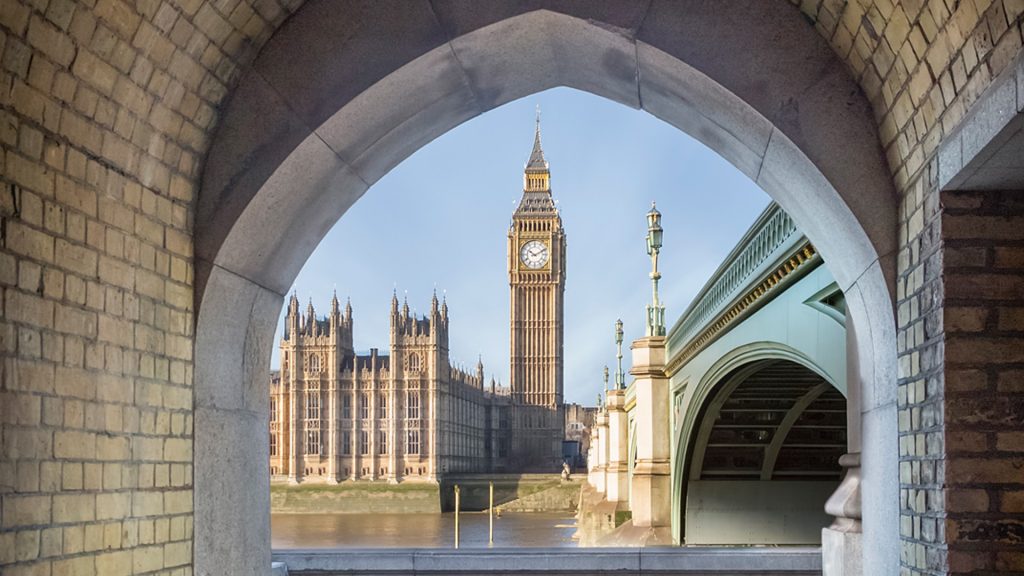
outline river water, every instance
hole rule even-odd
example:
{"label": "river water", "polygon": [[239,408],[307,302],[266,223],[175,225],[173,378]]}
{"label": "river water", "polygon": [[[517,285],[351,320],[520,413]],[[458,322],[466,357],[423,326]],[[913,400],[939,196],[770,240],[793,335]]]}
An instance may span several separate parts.
{"label": "river water", "polygon": [[[379,547],[450,548],[454,546],[454,513],[438,514],[275,514],[271,515],[272,547],[276,549],[317,548],[356,548]],[[572,536],[576,530],[575,518],[569,513],[506,513],[494,519],[494,547],[576,547]],[[488,514],[475,512],[460,514],[460,547],[488,548]]]}

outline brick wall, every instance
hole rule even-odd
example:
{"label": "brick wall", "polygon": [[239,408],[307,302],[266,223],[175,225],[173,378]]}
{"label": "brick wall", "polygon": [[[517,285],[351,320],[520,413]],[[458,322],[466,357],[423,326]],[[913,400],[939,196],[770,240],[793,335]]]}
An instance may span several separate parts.
{"label": "brick wall", "polygon": [[[900,455],[902,565],[904,574],[942,574],[967,570],[959,563],[972,556],[964,551],[979,544],[966,545],[950,531],[950,553],[947,559],[947,505],[958,505],[958,490],[943,493],[947,474],[972,461],[946,444],[952,436],[944,430],[949,418],[963,415],[954,407],[946,406],[944,391],[947,385],[955,392],[958,382],[947,383],[944,322],[943,297],[943,219],[940,208],[935,155],[943,138],[951,134],[992,81],[1008,67],[1021,51],[1024,4],[1021,0],[847,0],[806,0],[794,1],[850,67],[873,106],[880,128],[880,136],[901,197],[897,295],[899,372],[898,388]],[[973,539],[984,538],[982,531],[974,531]],[[949,509],[951,523],[959,514]]]}
{"label": "brick wall", "polygon": [[191,574],[192,549],[192,204],[202,161],[217,110],[238,70],[289,13],[274,1],[201,3],[104,0],[5,0],[0,5],[0,388],[0,570],[5,576],[48,575]]}
{"label": "brick wall", "polygon": [[[0,410],[0,566],[6,574],[189,574],[191,517],[191,408],[193,311],[191,218],[203,157],[223,103],[242,68],[302,0],[138,0],[3,0],[0,5]],[[945,565],[943,412],[942,284],[935,267],[941,260],[939,203],[930,168],[940,141],[954,129],[986,87],[1020,50],[1023,0],[806,0],[794,2],[848,64],[873,104],[885,149],[902,197],[898,284],[901,422],[904,523],[904,564],[908,573],[940,573]]]}
{"label": "brick wall", "polygon": [[951,574],[1024,572],[1024,358],[1024,191],[1004,192],[948,192],[942,194],[945,354],[946,368],[944,414],[947,463],[945,472],[946,536]]}

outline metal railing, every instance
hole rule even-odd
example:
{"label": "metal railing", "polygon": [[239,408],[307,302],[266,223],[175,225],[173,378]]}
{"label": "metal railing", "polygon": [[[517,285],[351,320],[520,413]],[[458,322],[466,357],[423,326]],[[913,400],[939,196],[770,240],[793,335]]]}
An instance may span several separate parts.
{"label": "metal railing", "polygon": [[803,237],[790,216],[773,202],[765,210],[711,277],[673,327],[669,336],[673,341],[687,342],[696,336],[707,323],[711,321],[746,287],[755,281],[760,273],[771,263],[784,248]]}

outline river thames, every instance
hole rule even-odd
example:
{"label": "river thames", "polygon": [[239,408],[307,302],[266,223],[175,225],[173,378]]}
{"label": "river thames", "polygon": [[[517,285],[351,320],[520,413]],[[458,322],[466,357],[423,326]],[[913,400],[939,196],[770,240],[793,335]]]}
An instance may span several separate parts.
{"label": "river thames", "polygon": [[[454,546],[454,513],[438,514],[275,514],[271,515],[272,545],[273,549],[323,548],[357,548],[380,547],[450,548]],[[494,547],[575,547],[576,543],[572,538],[577,524],[571,513],[505,513],[494,519]],[[488,548],[488,517],[486,513],[473,512],[460,514],[460,547]]]}

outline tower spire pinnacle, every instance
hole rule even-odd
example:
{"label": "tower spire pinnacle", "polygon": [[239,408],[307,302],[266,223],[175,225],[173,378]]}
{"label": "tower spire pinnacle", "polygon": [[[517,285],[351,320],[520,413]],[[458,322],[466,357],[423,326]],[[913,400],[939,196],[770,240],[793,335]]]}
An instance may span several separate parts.
{"label": "tower spire pinnacle", "polygon": [[526,167],[528,171],[533,170],[540,170],[547,171],[549,167],[544,155],[541,142],[541,129],[540,125],[541,119],[539,104],[536,109],[535,130],[535,136],[533,146],[529,160]]}

